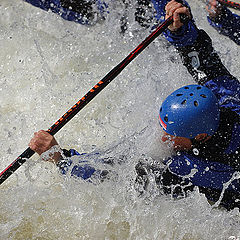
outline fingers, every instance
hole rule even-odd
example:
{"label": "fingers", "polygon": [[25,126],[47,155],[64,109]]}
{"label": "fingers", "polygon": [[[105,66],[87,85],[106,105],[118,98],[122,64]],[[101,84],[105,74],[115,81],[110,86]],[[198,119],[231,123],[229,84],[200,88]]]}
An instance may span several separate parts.
{"label": "fingers", "polygon": [[218,1],[214,0],[207,0],[207,4],[206,4],[208,8],[217,8],[219,4]]}
{"label": "fingers", "polygon": [[173,1],[169,2],[166,6],[165,11],[166,9],[166,15],[168,16],[172,16],[174,12],[177,9],[182,7],[182,4],[175,1]]}
{"label": "fingers", "polygon": [[33,137],[30,141],[29,146],[32,150],[36,152],[40,155],[44,152],[48,150],[53,146],[58,144],[54,137],[47,132],[43,130],[39,130],[41,131],[35,132]]}
{"label": "fingers", "polygon": [[190,17],[190,13],[188,8],[184,7],[182,7],[175,10],[177,11],[174,11],[173,16],[174,23],[173,26],[178,29],[179,28],[184,24],[181,22],[180,15],[183,14],[184,14]]}
{"label": "fingers", "polygon": [[220,3],[216,0],[207,0],[206,9],[210,17],[214,18],[218,17],[221,13],[222,7]]}
{"label": "fingers", "polygon": [[169,26],[169,29],[172,31],[177,31],[182,25],[183,27],[183,23],[181,22],[180,15],[183,14],[187,15],[190,19],[191,15],[189,9],[181,4],[182,3],[179,3],[174,0],[172,0],[167,4],[165,8],[166,12],[166,18],[173,16],[173,24]]}

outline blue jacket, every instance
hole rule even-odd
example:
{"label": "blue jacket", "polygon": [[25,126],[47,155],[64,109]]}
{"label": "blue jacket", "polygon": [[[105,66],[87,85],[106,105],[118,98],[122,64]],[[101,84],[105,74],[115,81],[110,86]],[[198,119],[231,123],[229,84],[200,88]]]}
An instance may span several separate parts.
{"label": "blue jacket", "polygon": [[[202,30],[198,29],[193,21],[190,21],[177,32],[173,33],[168,30],[165,33],[167,40],[174,45],[181,56],[183,63],[198,84],[204,85],[210,89],[216,96],[219,102],[221,110],[221,114],[219,128],[212,138],[205,143],[193,142],[192,150],[179,152],[175,155],[165,160],[166,168],[162,173],[157,182],[162,185],[166,193],[172,193],[177,196],[183,192],[186,192],[196,186],[205,194],[208,199],[215,202],[222,196],[221,202],[228,210],[238,205],[234,199],[240,199],[240,183],[235,174],[240,168],[240,84],[238,80],[230,74],[228,70],[223,65],[219,57],[213,48],[211,40],[207,34]],[[83,158],[79,163],[73,163],[72,160],[67,160],[60,163],[59,166],[63,174],[69,173],[73,176],[80,177],[86,180],[90,180],[93,175],[106,175],[106,171],[104,174]],[[65,156],[80,155],[75,150],[65,151]],[[172,190],[174,185],[178,186],[174,192]],[[223,189],[226,191],[221,195]]]}
{"label": "blue jacket", "polygon": [[[205,194],[208,199],[216,202],[221,195],[221,191],[226,188],[222,199],[222,203],[228,210],[236,206],[235,199],[240,199],[240,183],[235,174],[240,168],[240,84],[238,80],[232,76],[224,66],[215,51],[213,50],[211,40],[207,34],[202,30],[198,30],[193,22],[184,30],[182,29],[178,32],[174,34],[168,31],[166,34],[167,39],[175,45],[182,58],[184,64],[197,83],[204,85],[211,89],[216,96],[220,105],[221,111],[219,128],[212,138],[205,143],[201,143],[193,142],[192,150],[179,152],[175,155],[165,160],[166,168],[161,175],[161,179],[156,180],[159,184],[163,186],[165,193],[170,193],[176,196],[182,195],[182,192],[186,192],[196,186]],[[88,162],[84,160],[74,164],[71,160],[64,161],[60,164],[60,168],[63,174],[69,173],[74,176],[90,181],[92,176],[105,176],[106,174],[96,168],[92,167],[92,163]],[[80,154],[74,150],[64,152],[69,156],[78,155]],[[192,40],[185,41],[184,31],[192,35]],[[174,192],[172,190],[174,185],[178,186]],[[157,169],[158,174],[160,169]],[[137,172],[143,172],[138,170]]]}
{"label": "blue jacket", "polygon": [[[175,46],[182,58],[183,63],[198,84],[204,85],[210,89],[216,96],[219,102],[221,110],[221,122],[218,130],[211,140],[204,144],[193,142],[193,148],[187,152],[180,152],[166,161],[165,162],[168,168],[168,172],[163,182],[165,186],[170,188],[173,182],[187,186],[190,182],[194,186],[198,186],[206,195],[210,200],[217,201],[221,194],[222,188],[226,188],[222,201],[223,205],[229,209],[233,208],[236,205],[234,200],[236,196],[240,199],[240,182],[234,175],[240,168],[240,84],[238,80],[230,74],[228,70],[223,65],[219,57],[213,48],[211,40],[204,30],[199,30],[195,25],[194,21],[190,21],[176,32],[172,34],[168,29],[165,33],[166,39]],[[153,1],[157,6],[157,16],[166,14],[161,10],[166,6],[162,3],[168,1]],[[229,36],[235,31],[228,31]]]}

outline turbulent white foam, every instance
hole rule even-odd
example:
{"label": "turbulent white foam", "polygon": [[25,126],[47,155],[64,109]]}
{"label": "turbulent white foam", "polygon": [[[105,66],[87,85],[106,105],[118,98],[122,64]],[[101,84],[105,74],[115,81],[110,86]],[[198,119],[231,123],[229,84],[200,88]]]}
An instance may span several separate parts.
{"label": "turbulent white foam", "polygon": [[[132,184],[135,178],[134,167],[142,153],[158,160],[169,154],[169,149],[162,145],[159,138],[158,109],[161,102],[170,92],[184,84],[192,83],[192,80],[173,49],[161,37],[135,59],[123,72],[56,135],[61,146],[67,148],[75,148],[81,152],[88,152],[100,149],[107,154],[117,157],[124,155],[128,155],[128,164],[117,169],[118,179],[113,181],[107,181],[99,186],[72,179],[65,179],[60,176],[53,164],[42,161],[36,156],[29,160],[1,186],[0,223],[0,239],[188,239],[227,239],[231,236],[240,236],[238,211],[228,212],[211,208],[204,196],[195,191],[189,198],[178,201],[169,200],[166,196],[157,196],[156,189],[152,186],[151,195],[140,198],[134,190]],[[2,170],[25,150],[34,131],[48,128],[145,38],[149,32],[140,28],[133,20],[133,13],[129,10],[129,30],[123,37],[120,33],[119,21],[123,10],[115,4],[114,9],[104,22],[90,28],[64,20],[54,14],[45,12],[19,0],[0,0],[0,125],[1,139],[0,166]],[[213,39],[213,43],[227,68],[236,76],[240,76],[239,61],[240,48],[226,38],[217,34],[208,24],[205,17],[204,6],[199,0],[190,3],[198,25],[206,30]]]}

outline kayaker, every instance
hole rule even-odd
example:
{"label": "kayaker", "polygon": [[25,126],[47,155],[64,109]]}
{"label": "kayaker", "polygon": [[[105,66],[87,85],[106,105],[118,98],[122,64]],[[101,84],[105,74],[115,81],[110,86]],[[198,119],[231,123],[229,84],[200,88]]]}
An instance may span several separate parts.
{"label": "kayaker", "polygon": [[[237,175],[240,165],[240,84],[238,80],[230,74],[213,48],[211,40],[206,32],[197,28],[191,14],[190,8],[186,1],[182,4],[173,0],[158,8],[165,10],[157,13],[165,18],[174,15],[174,22],[165,33],[166,39],[175,46],[189,72],[197,84],[184,86],[170,94],[163,102],[159,112],[159,121],[165,133],[162,138],[163,142],[172,142],[176,154],[164,160],[165,168],[140,162],[136,167],[137,181],[142,182],[147,190],[147,178],[150,173],[155,175],[155,180],[163,192],[178,198],[186,195],[196,187],[212,202],[218,202],[227,209],[239,207],[240,193],[240,183]],[[68,172],[73,176],[89,180],[93,175],[106,176],[108,172],[103,172],[95,169],[88,160],[77,163],[67,158],[76,155],[81,155],[75,150],[61,150],[55,138],[45,131],[38,131],[30,142],[29,146],[40,155],[55,146],[56,151],[52,153],[51,160],[57,164],[64,175]],[[180,14],[186,15],[191,19],[185,24],[181,23]]]}

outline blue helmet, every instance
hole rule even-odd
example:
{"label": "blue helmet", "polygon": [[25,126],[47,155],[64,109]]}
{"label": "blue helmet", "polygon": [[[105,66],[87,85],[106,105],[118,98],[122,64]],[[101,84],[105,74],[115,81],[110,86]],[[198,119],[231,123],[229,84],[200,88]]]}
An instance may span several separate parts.
{"label": "blue helmet", "polygon": [[202,133],[206,133],[209,135],[213,135],[216,131],[218,127],[219,123],[220,113],[219,105],[216,97],[211,90],[206,87],[199,85],[187,85],[175,91],[166,98],[162,104],[160,109],[159,116],[160,124],[164,130],[168,134],[181,137],[192,138]]}

